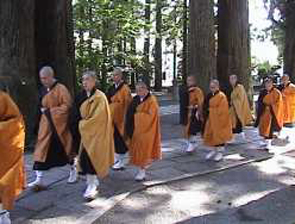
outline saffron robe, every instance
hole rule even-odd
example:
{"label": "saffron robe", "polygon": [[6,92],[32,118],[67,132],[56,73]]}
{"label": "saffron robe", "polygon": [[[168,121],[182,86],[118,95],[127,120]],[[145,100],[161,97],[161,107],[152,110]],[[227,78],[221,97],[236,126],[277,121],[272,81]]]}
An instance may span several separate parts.
{"label": "saffron robe", "polygon": [[204,105],[204,115],[205,124],[203,134],[204,144],[213,147],[217,146],[222,145],[231,140],[233,136],[232,133],[232,126],[230,117],[229,112],[229,108],[228,101],[226,96],[223,92],[219,91],[214,94],[210,93],[206,98]]}
{"label": "saffron robe", "polygon": [[[188,138],[192,135],[194,135],[198,134],[196,133],[201,131],[201,121],[199,117],[199,121],[195,116],[196,112],[199,112],[200,117],[202,113],[202,108],[204,100],[204,95],[201,89],[197,87],[192,87],[188,89],[189,105],[186,106],[188,107],[187,114],[187,123],[185,127],[185,137]],[[191,108],[194,107],[194,109]]]}
{"label": "saffron robe", "polygon": [[232,91],[230,95],[230,106],[229,111],[231,119],[232,128],[235,129],[237,126],[238,121],[240,122],[242,127],[248,125],[253,121],[250,107],[247,95],[243,85],[239,84],[237,84],[232,90]]}
{"label": "saffron robe", "polygon": [[261,101],[259,104],[260,108],[258,108],[259,113],[257,119],[258,119],[259,131],[260,135],[266,138],[272,138],[273,136],[273,132],[277,131],[277,132],[281,130],[283,126],[284,111],[283,110],[283,100],[282,95],[278,89],[274,88],[271,91],[267,92],[261,96],[259,100]]}
{"label": "saffron robe", "polygon": [[23,119],[17,106],[7,94],[1,91],[0,92],[0,203],[2,203],[4,208],[9,210],[13,208],[14,201],[17,196],[21,193],[25,186],[24,158],[23,157],[24,149],[25,133],[25,129]]}
{"label": "saffron robe", "polygon": [[125,142],[123,138],[124,133],[125,117],[127,110],[129,105],[132,100],[131,91],[127,84],[123,83],[121,83],[116,89],[114,85],[111,89],[110,89],[107,95],[108,97],[110,108],[111,113],[113,121],[114,129],[114,133],[115,149],[116,153],[121,154],[125,154],[128,150],[128,149]]}
{"label": "saffron robe", "polygon": [[81,119],[79,123],[79,131],[81,135],[81,143],[79,157],[79,164],[81,160],[81,153],[84,148],[95,170],[98,177],[102,178],[108,175],[109,169],[114,163],[114,144],[113,133],[114,133],[111,114],[107,99],[104,93],[98,90],[96,90],[90,97],[83,102],[80,108]]}
{"label": "saffron robe", "polygon": [[35,147],[34,156],[34,162],[35,160],[34,169],[37,170],[47,170],[53,167],[66,165],[68,162],[68,156],[70,155],[72,147],[72,136],[68,124],[70,109],[72,105],[71,95],[65,86],[57,82],[49,89],[43,88],[40,91],[40,103],[39,108],[46,108],[45,112],[41,114],[40,118],[37,142]]}
{"label": "saffron robe", "polygon": [[159,117],[159,108],[156,97],[150,94],[145,97],[142,101],[139,96],[135,96],[133,100],[128,109],[126,117],[125,131],[125,135],[128,140],[129,151],[130,157],[130,163],[138,167],[145,168],[153,162],[153,161],[161,159],[162,155],[161,150],[160,118]]}
{"label": "saffron robe", "polygon": [[290,82],[285,88],[285,85],[282,89],[283,102],[284,118],[284,124],[286,124],[295,123],[295,85]]}

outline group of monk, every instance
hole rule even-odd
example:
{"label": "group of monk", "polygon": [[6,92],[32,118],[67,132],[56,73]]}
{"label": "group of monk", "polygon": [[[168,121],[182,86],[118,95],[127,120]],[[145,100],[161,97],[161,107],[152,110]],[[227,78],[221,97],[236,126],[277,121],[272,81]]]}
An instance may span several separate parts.
{"label": "group of monk", "polygon": [[261,138],[260,149],[269,150],[273,139],[279,136],[283,126],[292,126],[295,122],[295,85],[290,82],[290,78],[287,74],[283,75],[280,86],[275,87],[273,80],[269,78],[264,79],[263,84],[263,88],[259,95],[257,109],[257,116],[255,120],[251,109],[247,94],[243,85],[239,83],[237,75],[232,74],[229,78],[230,87],[226,94],[220,90],[219,80],[212,80],[210,83],[210,92],[205,98],[202,90],[197,87],[194,76],[187,77],[187,90],[183,97],[188,98],[183,102],[188,102],[184,106],[185,113],[187,116],[185,120],[185,136],[188,140],[188,146],[185,152],[191,153],[198,148],[197,137],[199,134],[203,139],[204,145],[209,148],[209,152],[206,157],[206,160],[213,160],[217,162],[223,159],[223,153],[227,144],[231,144],[248,143],[243,129],[255,121],[254,126],[258,127]]}
{"label": "group of monk", "polygon": [[[130,163],[139,169],[134,180],[139,181],[145,180],[146,170],[152,162],[161,158],[161,142],[159,108],[156,97],[151,94],[148,84],[140,80],[136,85],[136,96],[132,97],[129,87],[123,80],[123,74],[120,68],[115,69],[113,75],[114,84],[106,94],[97,89],[97,80],[95,72],[91,71],[84,72],[82,76],[82,83],[83,91],[72,100],[71,94],[65,86],[56,80],[54,70],[47,65],[40,70],[39,76],[42,87],[39,92],[37,139],[35,144],[33,169],[37,178],[27,186],[37,192],[46,188],[44,177],[50,169],[70,164],[70,171],[68,183],[75,183],[80,175],[86,176],[87,186],[83,196],[86,200],[93,200],[98,192],[99,180],[107,176],[111,167],[115,170],[124,170],[127,151]],[[10,223],[8,210],[12,209],[14,200],[26,186],[23,153],[24,149],[25,129],[22,115],[17,107],[8,94],[0,90],[0,206],[0,223]]]}
{"label": "group of monk", "polygon": [[[68,184],[76,183],[80,174],[86,176],[86,182],[87,186],[83,196],[86,200],[92,200],[96,197],[101,179],[108,175],[110,168],[116,171],[124,169],[128,154],[130,164],[137,167],[136,181],[143,181],[146,177],[146,169],[151,165],[153,161],[161,159],[161,138],[159,108],[156,97],[152,95],[148,84],[143,80],[136,83],[136,95],[132,97],[130,87],[124,82],[122,69],[116,68],[113,73],[113,80],[114,84],[105,94],[97,88],[97,81],[95,72],[87,71],[82,74],[82,91],[74,99],[67,88],[56,80],[54,71],[50,66],[45,66],[39,71],[39,76],[42,87],[39,91],[39,97],[37,123],[37,138],[35,146],[33,169],[37,178],[27,186],[36,191],[47,188],[44,179],[48,170],[70,164]],[[185,135],[188,140],[188,145],[186,152],[191,153],[198,148],[198,135],[202,136],[204,144],[210,148],[205,160],[222,161],[226,144],[247,143],[243,130],[245,126],[252,123],[253,119],[246,91],[243,86],[239,83],[236,75],[231,75],[229,79],[231,86],[229,94],[222,93],[218,80],[211,80],[210,85],[210,92],[206,97],[197,84],[195,79],[192,75],[187,78],[186,105],[186,118]],[[0,218],[0,223],[10,223],[8,210],[13,208],[14,200],[26,186],[23,155],[24,151],[25,129],[23,118],[17,106],[8,94],[0,90]],[[264,87],[259,96],[256,123],[260,134],[263,138],[263,148],[268,149],[273,138],[278,135],[284,124],[289,125],[295,122],[295,86],[289,80],[289,75],[284,75],[282,79],[282,86],[276,88],[270,78],[264,80]]]}

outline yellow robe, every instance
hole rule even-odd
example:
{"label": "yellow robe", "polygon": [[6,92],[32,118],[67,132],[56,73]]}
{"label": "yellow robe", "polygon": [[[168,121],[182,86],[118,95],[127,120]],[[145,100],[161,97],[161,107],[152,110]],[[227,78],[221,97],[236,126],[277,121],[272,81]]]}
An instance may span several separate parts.
{"label": "yellow robe", "polygon": [[25,133],[25,129],[23,119],[16,104],[12,100],[8,95],[1,91],[0,92],[0,201],[3,205],[4,209],[13,209],[13,204],[16,197],[21,193],[25,186],[24,160],[23,155],[24,149]]}
{"label": "yellow robe", "polygon": [[124,133],[125,115],[129,105],[132,100],[131,92],[128,86],[129,85],[124,84],[123,85],[114,96],[111,97],[110,108],[111,113],[114,125],[116,125],[117,128],[122,137]]}
{"label": "yellow robe", "polygon": [[246,92],[244,88],[241,84],[237,84],[237,85],[233,90],[230,97],[231,102],[230,103],[231,107],[230,105],[229,111],[231,119],[232,127],[233,129],[236,128],[237,122],[237,116],[240,121],[243,127],[250,124],[253,121],[249,103],[248,98]]}
{"label": "yellow robe", "polygon": [[107,99],[104,93],[98,90],[94,94],[81,105],[80,110],[81,115],[82,119],[79,123],[79,129],[81,136],[81,142],[80,153],[83,146],[86,151],[98,176],[98,177],[102,178],[108,175],[109,169],[114,163],[114,147],[113,130],[112,119]]}
{"label": "yellow robe", "polygon": [[203,135],[204,140],[204,144],[208,146],[217,146],[223,144],[224,144],[232,139],[232,127],[230,118],[229,113],[229,108],[227,98],[224,93],[220,91],[217,93],[210,99],[209,104],[209,115],[206,121],[205,125],[205,129]]}
{"label": "yellow robe", "polygon": [[132,137],[129,143],[130,163],[138,167],[145,168],[149,165],[155,160],[161,159],[161,138],[160,129],[159,108],[156,97],[151,94],[147,99],[138,106],[134,118],[134,132]]}
{"label": "yellow robe", "polygon": [[282,90],[283,101],[284,109],[284,123],[286,124],[291,123],[295,123],[295,85],[291,83],[289,85]]}
{"label": "yellow robe", "polygon": [[282,128],[283,126],[284,111],[283,110],[283,101],[281,92],[278,89],[274,88],[263,98],[263,102],[265,106],[264,112],[262,114],[259,123],[259,131],[260,135],[267,138],[268,137],[272,137],[270,136],[271,132],[271,127],[273,115],[272,116],[271,110],[271,108],[273,112],[279,128]]}
{"label": "yellow robe", "polygon": [[[204,96],[203,92],[200,88],[196,87],[193,87],[189,89],[189,107],[194,106],[198,106],[198,112],[199,110],[201,115],[201,113],[204,100]],[[191,114],[192,110],[190,108],[188,111],[187,125],[185,127],[185,137],[188,138],[190,137],[189,129],[190,127],[191,118]]]}
{"label": "yellow robe", "polygon": [[[44,96],[42,100],[42,107],[49,109],[55,128],[67,155],[71,154],[72,146],[72,137],[68,126],[69,114],[72,103],[71,95],[65,86],[61,84],[58,84]],[[45,162],[46,160],[51,141],[52,132],[49,121],[45,114],[42,114],[40,119],[38,137],[34,153],[34,160],[37,162]]]}

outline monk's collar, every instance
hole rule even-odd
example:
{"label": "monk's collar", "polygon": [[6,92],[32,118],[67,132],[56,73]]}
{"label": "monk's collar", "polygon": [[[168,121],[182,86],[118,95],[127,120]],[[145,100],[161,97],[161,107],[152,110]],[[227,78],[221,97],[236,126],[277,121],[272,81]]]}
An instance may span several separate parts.
{"label": "monk's collar", "polygon": [[212,92],[213,97],[214,96],[217,95],[220,91],[218,89],[216,92]]}
{"label": "monk's collar", "polygon": [[120,87],[124,84],[124,81],[122,79],[117,85],[115,82],[115,87],[116,89]]}
{"label": "monk's collar", "polygon": [[58,81],[56,79],[55,82],[48,88],[46,88],[48,92],[52,90],[58,83]]}
{"label": "monk's collar", "polygon": [[284,86],[284,87],[288,87],[291,83],[291,81],[290,81],[285,85]]}
{"label": "monk's collar", "polygon": [[190,92],[194,91],[197,87],[198,86],[191,86],[189,87],[188,88],[189,93]]}
{"label": "monk's collar", "polygon": [[271,93],[274,89],[276,87],[272,87],[269,91],[266,92]]}
{"label": "monk's collar", "polygon": [[96,88],[93,89],[89,92],[85,91],[85,92],[87,96],[87,98],[91,98],[95,93],[96,92]]}

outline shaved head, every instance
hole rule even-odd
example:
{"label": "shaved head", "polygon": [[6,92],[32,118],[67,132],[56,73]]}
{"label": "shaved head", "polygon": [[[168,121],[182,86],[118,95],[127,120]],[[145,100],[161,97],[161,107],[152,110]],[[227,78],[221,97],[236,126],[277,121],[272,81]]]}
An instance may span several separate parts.
{"label": "shaved head", "polygon": [[94,89],[95,89],[96,85],[97,78],[96,76],[96,72],[92,71],[87,71],[83,73],[82,78],[82,84],[85,91],[89,93],[90,92]]}
{"label": "shaved head", "polygon": [[282,77],[282,82],[285,86],[286,85],[289,83],[290,79],[290,78],[288,74],[284,74]]}
{"label": "shaved head", "polygon": [[45,67],[42,67],[39,73],[40,80],[43,86],[47,87],[45,88],[50,88],[56,81],[54,77],[54,71],[52,67],[48,66],[43,66]]}
{"label": "shaved head", "polygon": [[233,87],[236,86],[237,82],[238,82],[238,78],[237,75],[233,74],[231,76],[230,74],[229,81],[230,83]]}
{"label": "shaved head", "polygon": [[41,75],[39,76],[49,76],[54,77],[54,71],[52,67],[48,66],[43,66],[45,67],[42,67],[39,74]]}
{"label": "shaved head", "polygon": [[113,74],[113,80],[115,84],[118,84],[122,81],[123,77],[123,72],[121,68],[118,67],[114,69]]}
{"label": "shaved head", "polygon": [[219,81],[216,79],[214,79],[210,81],[210,89],[212,93],[214,93],[218,91],[220,86]]}

